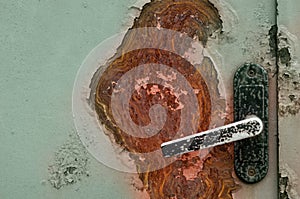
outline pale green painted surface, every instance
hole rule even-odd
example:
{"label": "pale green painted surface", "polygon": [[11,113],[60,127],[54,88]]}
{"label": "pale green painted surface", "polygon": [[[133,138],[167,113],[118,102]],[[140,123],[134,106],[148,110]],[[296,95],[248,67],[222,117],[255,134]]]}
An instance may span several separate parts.
{"label": "pale green painted surface", "polygon": [[[118,32],[121,28],[121,22],[133,0],[87,1],[62,1],[48,0],[8,1],[0,0],[0,89],[1,93],[0,98],[0,198],[6,199],[71,198],[104,199],[108,198],[129,199],[127,188],[118,173],[100,164],[90,157],[89,169],[91,176],[74,185],[64,187],[59,190],[52,188],[47,182],[43,183],[48,177],[48,165],[52,163],[54,152],[68,139],[68,135],[74,132],[71,107],[71,100],[73,84],[77,71],[86,55],[100,42]],[[225,39],[211,46],[212,51],[217,50],[221,57],[219,61],[219,69],[222,74],[228,95],[232,94],[231,87],[231,81],[234,70],[245,61],[264,63],[261,58],[270,59],[266,54],[268,49],[261,49],[261,45],[264,46],[268,45],[267,32],[275,20],[275,6],[274,1],[248,1],[232,0],[228,3],[232,8],[232,21],[233,26],[229,31],[229,40]],[[276,179],[275,166],[273,165],[271,172],[263,182],[254,186],[244,186],[236,198],[266,199],[270,196],[274,196],[276,189]],[[224,17],[231,12],[224,12]],[[270,60],[272,65],[274,60]]]}
{"label": "pale green painted surface", "polygon": [[108,198],[127,198],[120,181],[113,171],[103,166],[91,158],[90,170],[91,176],[85,179],[80,183],[57,190],[53,188],[47,183],[43,185],[43,180],[47,180],[49,174],[47,170],[55,151],[68,139],[68,135],[72,133],[74,128],[71,109],[71,100],[73,84],[77,71],[86,55],[100,42],[120,30],[121,23],[131,1],[118,0],[102,1],[92,0],[88,1],[66,0],[61,1],[51,0],[16,0],[8,1],[0,0],[0,7],[0,103],[0,199],[6,199],[73,198],[103,199]]}

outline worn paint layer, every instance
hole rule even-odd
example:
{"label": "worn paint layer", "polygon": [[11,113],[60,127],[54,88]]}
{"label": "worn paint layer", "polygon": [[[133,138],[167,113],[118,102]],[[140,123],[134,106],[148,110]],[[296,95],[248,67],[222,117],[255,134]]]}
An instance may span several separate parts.
{"label": "worn paint layer", "polygon": [[54,156],[53,161],[48,167],[49,175],[48,181],[54,188],[59,189],[65,186],[73,184],[81,181],[81,179],[89,176],[89,172],[88,168],[89,160],[88,155],[86,150],[76,135],[71,134],[65,144],[64,144],[56,151]]}
{"label": "worn paint layer", "polygon": [[291,169],[288,165],[289,164],[283,164],[280,166],[279,181],[279,199],[298,199],[300,198],[297,192],[298,181],[298,177],[296,172]]}
{"label": "worn paint layer", "polygon": [[287,29],[281,26],[278,33],[278,57],[279,75],[278,79],[279,99],[279,115],[282,116],[297,115],[300,111],[300,73],[297,67],[297,59],[294,54],[295,52],[295,48],[294,46],[297,39],[290,33],[289,33]]}
{"label": "worn paint layer", "polygon": [[278,82],[279,94],[278,98],[279,102],[279,118],[278,122],[279,128],[279,172],[281,176],[282,183],[280,187],[281,192],[280,194],[284,197],[288,196],[288,198],[298,199],[300,194],[300,184],[298,183],[300,174],[299,144],[300,140],[299,127],[300,129],[299,116],[300,109],[299,105],[300,91],[299,92],[300,84],[300,67],[299,63],[300,51],[299,41],[300,35],[299,23],[297,19],[300,17],[300,3],[296,0],[279,0],[278,3],[278,39],[279,61],[278,59],[279,73]]}
{"label": "worn paint layer", "polygon": [[[232,145],[227,145],[214,148],[204,157],[200,157],[198,152],[184,155],[178,158],[170,164],[157,170],[146,169],[164,163],[159,154],[154,155],[150,158],[141,156],[140,154],[153,152],[160,149],[161,143],[173,139],[181,125],[180,120],[181,110],[187,109],[193,105],[189,103],[181,103],[181,97],[186,95],[187,90],[178,90],[171,83],[176,81],[180,77],[171,73],[157,75],[161,82],[170,82],[162,84],[148,82],[153,71],[145,69],[142,73],[137,73],[133,79],[136,83],[134,91],[129,99],[129,115],[133,122],[129,129],[138,126],[148,126],[155,119],[153,110],[160,111],[161,105],[166,111],[159,114],[166,119],[164,124],[159,124],[163,119],[156,121],[159,126],[164,125],[158,134],[144,133],[138,137],[130,131],[125,131],[117,125],[118,121],[113,114],[128,114],[121,111],[114,111],[116,104],[111,103],[118,94],[125,93],[126,89],[119,86],[119,80],[129,72],[141,65],[153,64],[163,64],[175,69],[186,78],[193,90],[200,115],[199,119],[191,120],[192,124],[197,124],[195,132],[206,130],[210,127],[211,119],[222,114],[218,111],[212,112],[211,103],[216,107],[224,107],[224,101],[220,100],[218,105],[211,101],[211,97],[218,92],[218,81],[214,75],[213,64],[208,57],[204,57],[199,65],[199,70],[189,62],[175,54],[162,49],[166,40],[173,42],[173,47],[188,54],[193,43],[176,43],[176,36],[164,38],[151,37],[152,29],[148,29],[149,33],[140,35],[129,31],[125,36],[115,55],[106,64],[106,69],[98,79],[95,98],[95,108],[101,122],[108,129],[107,133],[113,142],[121,146],[132,154],[130,158],[135,162],[139,178],[143,184],[143,188],[151,199],[184,198],[188,199],[205,198],[232,198],[232,194],[238,187],[232,175],[233,169],[233,156]],[[173,1],[169,0],[163,1],[154,0],[144,6],[139,17],[135,19],[132,29],[153,27],[157,30],[168,29],[179,32],[201,42],[204,48],[210,36],[222,30],[222,22],[216,8],[208,1],[185,0]],[[133,45],[146,46],[149,41],[162,48],[157,49],[149,48],[137,49],[127,52]],[[207,69],[214,79],[207,79],[203,75]],[[182,132],[181,137],[193,132],[187,130]],[[127,104],[116,106],[121,110]],[[149,73],[149,77],[141,77],[144,73]],[[211,88],[216,88],[212,92]]]}

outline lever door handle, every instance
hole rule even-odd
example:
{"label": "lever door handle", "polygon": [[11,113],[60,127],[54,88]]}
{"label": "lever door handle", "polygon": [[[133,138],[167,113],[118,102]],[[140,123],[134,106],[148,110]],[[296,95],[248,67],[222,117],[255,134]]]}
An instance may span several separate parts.
{"label": "lever door handle", "polygon": [[167,157],[173,156],[190,152],[220,145],[240,140],[247,138],[253,137],[258,135],[262,132],[263,128],[263,123],[259,117],[255,116],[250,116],[249,118],[217,128],[202,132],[188,136],[178,139],[163,143],[161,146],[163,155]]}
{"label": "lever door handle", "polygon": [[234,78],[234,117],[237,122],[213,129],[163,143],[161,146],[162,152],[165,157],[169,157],[224,144],[234,142],[234,164],[236,175],[243,181],[247,183],[255,183],[260,181],[266,176],[268,169],[268,78],[267,73],[261,66],[254,64],[245,64],[236,71]]}

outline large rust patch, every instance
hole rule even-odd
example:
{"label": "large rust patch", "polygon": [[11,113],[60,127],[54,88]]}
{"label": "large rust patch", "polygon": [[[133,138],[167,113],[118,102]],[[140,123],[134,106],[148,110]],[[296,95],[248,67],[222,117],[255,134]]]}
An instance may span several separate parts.
{"label": "large rust patch", "polygon": [[[148,83],[138,88],[132,95],[129,102],[129,108],[130,116],[135,125],[145,126],[152,122],[149,116],[151,107],[156,104],[160,104],[166,111],[166,121],[159,133],[149,137],[136,137],[125,132],[118,127],[112,112],[112,95],[120,78],[129,71],[140,65],[151,64],[163,64],[177,70],[189,82],[190,86],[194,89],[198,104],[200,117],[197,123],[197,131],[203,131],[208,129],[211,122],[219,113],[212,110],[212,106],[223,106],[211,100],[211,96],[218,94],[218,81],[213,69],[213,64],[208,57],[204,58],[199,70],[189,62],[176,54],[162,49],[145,48],[130,51],[133,45],[139,43],[141,47],[146,40],[141,36],[128,31],[119,47],[115,56],[107,62],[105,70],[97,83],[95,98],[95,108],[101,122],[107,129],[113,143],[116,143],[131,153],[147,153],[160,149],[161,143],[173,139],[180,126],[181,110],[192,105],[188,104],[181,104],[178,95],[172,89],[164,85]],[[204,157],[200,157],[198,152],[190,153],[179,157],[169,165],[156,170],[146,170],[152,165],[162,164],[160,157],[155,155],[144,159],[134,155],[130,157],[136,163],[138,176],[151,199],[222,199],[232,198],[232,192],[238,188],[232,175],[233,169],[233,152],[231,144],[214,148]],[[208,0],[154,0],[144,6],[140,15],[134,22],[132,29],[150,27],[162,28],[177,31],[199,40],[205,47],[210,36],[214,33],[222,29],[222,22],[216,8]],[[147,38],[147,42],[155,43],[163,48],[164,40],[173,41],[174,47],[186,51],[191,47],[192,43],[177,43],[175,38],[169,37],[167,38]],[[205,75],[210,75],[210,82],[206,81]],[[185,132],[182,136],[187,135],[191,132]]]}

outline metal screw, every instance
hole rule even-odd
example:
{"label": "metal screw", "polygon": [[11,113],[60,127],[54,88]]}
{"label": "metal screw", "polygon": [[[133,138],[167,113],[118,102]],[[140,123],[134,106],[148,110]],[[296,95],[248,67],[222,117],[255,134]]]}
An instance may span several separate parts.
{"label": "metal screw", "polygon": [[255,168],[251,167],[248,169],[248,175],[250,176],[254,176],[256,173]]}
{"label": "metal screw", "polygon": [[255,70],[251,68],[252,69],[249,69],[247,74],[251,77],[254,77],[256,75],[256,71]]}

